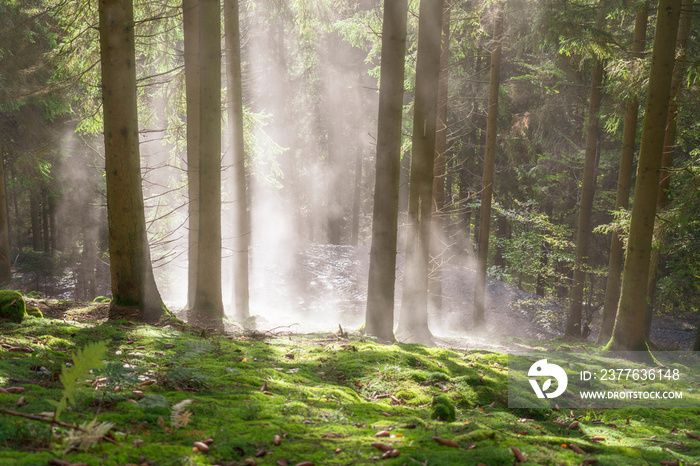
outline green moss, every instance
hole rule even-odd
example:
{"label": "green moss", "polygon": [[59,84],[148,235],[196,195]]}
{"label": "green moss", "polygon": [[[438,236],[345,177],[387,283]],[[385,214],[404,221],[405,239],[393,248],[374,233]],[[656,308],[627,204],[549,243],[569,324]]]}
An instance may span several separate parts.
{"label": "green moss", "polygon": [[34,307],[33,306],[25,308],[28,315],[38,318],[43,318],[43,314],[38,307]]}
{"label": "green moss", "polygon": [[446,396],[437,396],[433,398],[432,407],[431,418],[441,420],[447,422],[454,422],[456,418],[456,412],[455,408]]}
{"label": "green moss", "polygon": [[25,301],[19,292],[11,290],[0,290],[0,319],[7,320],[17,323],[21,323],[25,315],[27,314]]}

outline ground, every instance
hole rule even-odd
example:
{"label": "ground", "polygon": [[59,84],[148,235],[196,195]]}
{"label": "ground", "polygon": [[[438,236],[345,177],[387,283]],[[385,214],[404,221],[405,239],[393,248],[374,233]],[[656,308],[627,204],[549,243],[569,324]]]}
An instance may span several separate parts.
{"label": "ground", "polygon": [[[203,335],[200,331],[154,327],[128,321],[106,322],[106,305],[29,300],[28,305],[37,305],[47,318],[28,317],[22,324],[0,323],[0,387],[0,410],[37,415],[53,411],[62,394],[61,373],[78,349],[99,341],[108,341],[107,365],[79,379],[73,401],[60,417],[64,426],[11,414],[0,415],[0,464],[181,465],[185,464],[268,465],[357,465],[377,463],[391,465],[509,465],[526,458],[529,464],[576,465],[595,460],[602,465],[664,464],[700,464],[700,411],[690,409],[540,410],[507,408],[506,354],[473,346],[433,347],[411,344],[384,345],[354,334],[293,334],[277,331]],[[69,426],[95,420],[108,430],[84,439],[80,450],[78,433]],[[455,421],[445,422],[440,417],[432,399],[440,395],[455,408]],[[510,342],[523,348],[535,344],[554,350],[563,342],[511,338]]]}

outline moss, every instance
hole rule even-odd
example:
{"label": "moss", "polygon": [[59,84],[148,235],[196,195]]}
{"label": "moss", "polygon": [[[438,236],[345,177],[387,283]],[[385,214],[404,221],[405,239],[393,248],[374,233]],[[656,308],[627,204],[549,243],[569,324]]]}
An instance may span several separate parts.
{"label": "moss", "polygon": [[7,320],[17,323],[21,323],[25,315],[27,314],[25,301],[19,292],[11,290],[0,290],[0,319]]}
{"label": "moss", "polygon": [[38,307],[31,306],[26,308],[26,311],[28,315],[38,318],[43,318],[43,314]]}
{"label": "moss", "polygon": [[431,418],[441,420],[445,422],[454,422],[456,418],[456,412],[455,408],[446,396],[437,396],[433,398],[432,407]]}

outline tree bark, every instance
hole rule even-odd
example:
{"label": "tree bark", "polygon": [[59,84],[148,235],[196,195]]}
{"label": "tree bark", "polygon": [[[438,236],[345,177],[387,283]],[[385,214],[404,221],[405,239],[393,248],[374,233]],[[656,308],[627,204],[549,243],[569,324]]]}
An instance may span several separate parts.
{"label": "tree bark", "polygon": [[9,227],[8,229],[7,201],[5,189],[4,164],[4,157],[2,152],[2,148],[0,145],[0,287],[5,287],[11,284],[12,280],[11,267]]}
{"label": "tree bark", "polygon": [[42,240],[41,215],[39,197],[35,189],[30,188],[29,196],[30,204],[31,229],[32,237],[32,249],[37,252],[42,250]]}
{"label": "tree bark", "polygon": [[489,84],[488,109],[482,192],[480,213],[479,243],[474,293],[474,305],[473,326],[478,329],[485,327],[485,298],[487,278],[487,264],[493,188],[498,114],[498,96],[500,85],[500,68],[503,31],[503,14],[500,10],[496,16],[493,35],[494,47],[491,57],[491,66]]}
{"label": "tree bark", "polygon": [[581,336],[581,323],[583,296],[585,277],[588,258],[587,254],[591,228],[592,211],[596,180],[596,165],[599,131],[599,112],[601,97],[600,87],[603,79],[603,62],[597,61],[592,77],[586,137],[585,155],[580,198],[581,202],[577,235],[575,260],[572,287],[570,293],[570,306],[566,324],[565,334],[569,336]]}
{"label": "tree bark", "polygon": [[250,232],[251,230],[247,208],[248,203],[246,185],[243,122],[242,75],[241,64],[241,47],[239,17],[239,0],[224,0],[225,20],[225,39],[227,58],[227,88],[229,137],[233,158],[232,176],[233,188],[233,261],[233,285],[232,289],[235,317],[237,321],[243,322],[250,317],[249,306],[249,276],[248,272]]}
{"label": "tree bark", "polygon": [[365,329],[366,333],[384,341],[393,341],[395,277],[397,240],[397,232],[401,143],[401,134],[404,82],[405,47],[407,24],[407,0],[387,0],[384,5],[382,37],[382,51],[380,69],[380,88],[378,118],[377,149],[373,216]]}
{"label": "tree bark", "polygon": [[221,14],[218,0],[201,0],[199,6],[199,20],[200,93],[199,172],[200,176],[199,197],[199,221],[197,282],[194,306],[188,310],[188,319],[190,323],[210,328],[223,328],[224,313],[222,296],[221,267],[222,238],[221,233],[221,57],[220,36]]}
{"label": "tree bark", "polygon": [[[664,145],[660,178],[660,183],[657,198],[657,210],[663,210],[667,207],[668,199],[668,190],[670,186],[671,170],[673,163],[673,154],[676,144],[678,101],[678,96],[683,87],[683,82],[686,66],[686,50],[690,29],[691,13],[693,4],[693,0],[685,0],[682,5],[682,9],[677,40],[677,55],[672,82],[666,128],[664,136]],[[650,336],[653,311],[656,299],[656,290],[658,278],[658,270],[661,264],[661,254],[659,248],[654,248],[652,252],[648,288],[648,304],[645,319],[645,329],[646,339]],[[657,231],[657,243],[662,244],[665,233],[665,225],[659,224]]]}
{"label": "tree bark", "polygon": [[147,322],[157,322],[166,312],[154,279],[146,230],[140,164],[136,86],[133,4],[131,0],[99,0],[99,19],[104,125],[105,156],[112,305],[109,318],[118,318],[124,315],[120,308],[124,306],[137,308],[140,318]]}
{"label": "tree bark", "polygon": [[355,162],[355,177],[353,199],[351,240],[350,244],[357,247],[359,239],[359,233],[361,209],[362,173],[362,153],[358,147]]}
{"label": "tree bark", "polygon": [[[636,137],[639,105],[639,98],[633,97],[627,104],[623,133],[622,146],[618,176],[615,211],[626,210],[629,205],[629,199],[634,163],[634,153]],[[617,232],[613,232],[611,242],[609,265],[601,326],[596,344],[601,345],[607,344],[611,337],[619,300],[622,267],[624,256],[623,242]],[[648,19],[649,5],[647,1],[636,14],[634,34],[632,48],[632,56],[637,59],[642,59],[646,41],[646,27]]]}
{"label": "tree bark", "polygon": [[437,101],[441,43],[441,24],[443,9],[443,0],[421,0],[419,16],[419,35],[417,56],[411,168],[409,182],[408,227],[400,319],[398,333],[401,339],[430,344],[434,339],[428,327],[427,298],[431,217],[433,207],[432,196],[437,113]]}
{"label": "tree bark", "polygon": [[648,279],[653,231],[656,212],[661,163],[675,57],[675,51],[681,8],[681,0],[660,0],[658,7],[655,35],[643,127],[629,236],[622,281],[621,295],[613,335],[608,347],[614,350],[646,350],[645,317]]}
{"label": "tree bark", "polygon": [[188,200],[188,280],[187,309],[194,307],[198,262],[199,200],[199,167],[200,95],[199,30],[199,0],[183,0],[184,59],[185,69],[186,101],[186,117]]}
{"label": "tree bark", "polygon": [[438,82],[436,136],[433,187],[432,237],[431,252],[431,268],[429,288],[429,302],[433,310],[440,311],[442,307],[442,278],[441,259],[445,248],[442,239],[444,225],[443,220],[445,204],[446,157],[447,147],[447,119],[449,55],[450,35],[450,16],[451,6],[448,1],[443,4],[442,21],[442,32],[440,60],[439,64],[440,70]]}

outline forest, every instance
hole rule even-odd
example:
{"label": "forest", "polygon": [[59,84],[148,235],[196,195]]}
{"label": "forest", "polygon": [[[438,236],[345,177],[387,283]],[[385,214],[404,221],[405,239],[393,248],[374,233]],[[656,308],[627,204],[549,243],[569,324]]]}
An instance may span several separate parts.
{"label": "forest", "polygon": [[[700,464],[700,362],[700,276],[700,7],[691,0],[257,0],[0,0],[0,461],[4,464],[371,464],[549,464]],[[683,390],[687,404],[573,402],[569,394],[540,406],[539,401],[572,386],[606,367],[643,377],[657,390]],[[513,388],[534,374],[514,376],[516,361],[553,377],[522,399]],[[518,353],[540,355],[524,363]]]}

